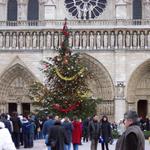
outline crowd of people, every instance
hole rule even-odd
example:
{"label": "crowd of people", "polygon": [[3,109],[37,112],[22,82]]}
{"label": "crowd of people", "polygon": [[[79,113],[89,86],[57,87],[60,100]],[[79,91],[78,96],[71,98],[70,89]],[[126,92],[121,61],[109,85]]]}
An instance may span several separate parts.
{"label": "crowd of people", "polygon": [[123,120],[120,120],[119,124],[114,123],[110,123],[108,119],[105,115],[99,120],[99,118],[96,114],[92,117],[88,117],[83,121],[76,116],[71,119],[67,117],[63,118],[59,118],[58,116],[49,115],[45,118],[39,118],[34,115],[18,115],[15,111],[10,115],[4,113],[0,115],[0,139],[4,138],[0,142],[0,149],[7,150],[14,150],[19,149],[21,145],[25,148],[32,148],[34,145],[34,140],[39,139],[44,139],[48,150],[71,150],[71,144],[74,150],[78,150],[80,145],[84,142],[91,141],[91,145],[90,150],[97,150],[98,144],[99,142],[101,145],[101,150],[109,150],[109,144],[113,144],[113,138],[112,131],[116,129],[120,136],[117,142],[116,146],[116,150],[144,150],[144,145],[145,141],[144,136],[142,130],[150,130],[150,122],[147,118],[146,120],[141,119],[139,120],[137,113],[134,111],[128,111],[125,115]]}

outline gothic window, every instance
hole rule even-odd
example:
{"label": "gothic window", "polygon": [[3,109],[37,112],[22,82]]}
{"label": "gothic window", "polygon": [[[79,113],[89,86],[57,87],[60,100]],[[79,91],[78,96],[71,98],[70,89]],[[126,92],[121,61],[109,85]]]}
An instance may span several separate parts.
{"label": "gothic window", "polygon": [[17,19],[17,0],[8,0],[7,13],[7,20],[10,21],[16,21]]}
{"label": "gothic window", "polygon": [[133,19],[142,19],[142,0],[133,0]]}
{"label": "gothic window", "polygon": [[107,0],[65,0],[65,6],[69,13],[76,18],[81,19],[85,19],[83,20],[89,19],[93,19],[101,15],[103,12],[106,6],[107,2]]}
{"label": "gothic window", "polygon": [[28,20],[38,20],[39,18],[39,5],[38,0],[29,0],[28,5]]}

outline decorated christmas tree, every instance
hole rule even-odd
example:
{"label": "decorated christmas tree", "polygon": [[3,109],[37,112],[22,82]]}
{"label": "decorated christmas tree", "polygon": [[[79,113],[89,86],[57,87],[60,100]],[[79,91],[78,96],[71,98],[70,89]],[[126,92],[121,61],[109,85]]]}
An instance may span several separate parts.
{"label": "decorated christmas tree", "polygon": [[45,80],[44,85],[38,82],[36,82],[31,86],[30,91],[30,95],[33,100],[35,105],[39,107],[37,109],[39,113],[51,113],[56,114],[62,117],[66,115],[70,117],[74,115],[78,115],[82,118],[92,115],[97,112],[96,111],[96,107],[99,101],[99,99],[93,99],[92,96],[90,89],[89,90],[87,80],[89,76],[90,78],[90,73],[87,68],[83,64],[80,57],[79,53],[72,53],[71,49],[69,47],[69,31],[67,27],[67,22],[65,19],[65,21],[62,32],[64,39],[61,45],[61,47],[58,51],[58,55],[57,55],[53,58],[47,58],[47,60],[46,61],[42,61],[42,70],[45,76]]}

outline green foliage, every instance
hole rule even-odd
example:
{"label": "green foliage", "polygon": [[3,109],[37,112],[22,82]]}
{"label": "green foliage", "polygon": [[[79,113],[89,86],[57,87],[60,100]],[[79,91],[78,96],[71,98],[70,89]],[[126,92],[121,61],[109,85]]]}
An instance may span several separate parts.
{"label": "green foliage", "polygon": [[145,140],[146,138],[147,140],[150,136],[150,131],[144,131]]}
{"label": "green foliage", "polygon": [[91,94],[91,90],[88,87],[88,85],[87,80],[90,75],[90,73],[87,68],[87,67],[82,64],[78,53],[72,54],[71,50],[69,48],[68,43],[69,33],[67,27],[65,22],[65,24],[62,32],[64,36],[64,40],[61,47],[58,51],[58,55],[53,58],[47,58],[47,60],[41,62],[42,66],[41,70],[45,76],[46,81],[45,79],[44,85],[38,82],[36,82],[31,86],[30,91],[30,97],[35,101],[34,105],[38,107],[37,112],[41,114],[47,113],[51,113],[56,114],[63,117],[67,115],[67,116],[71,117],[75,115],[79,116],[79,117],[83,118],[87,116],[90,116],[96,113],[96,108],[97,104],[100,102],[100,99],[93,99]]}

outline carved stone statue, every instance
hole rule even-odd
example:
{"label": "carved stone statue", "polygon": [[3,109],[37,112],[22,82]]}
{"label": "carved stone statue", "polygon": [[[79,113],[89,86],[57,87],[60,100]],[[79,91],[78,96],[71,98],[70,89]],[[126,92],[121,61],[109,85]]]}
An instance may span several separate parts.
{"label": "carved stone statue", "polygon": [[24,47],[24,37],[22,31],[19,36],[19,47],[22,48]]}
{"label": "carved stone statue", "polygon": [[37,48],[37,36],[35,32],[34,31],[32,38],[32,46],[33,48]]}
{"label": "carved stone statue", "polygon": [[12,38],[12,48],[16,48],[17,46],[17,37],[16,33],[13,33]]}
{"label": "carved stone statue", "polygon": [[113,48],[115,47],[115,33],[113,32],[111,32],[110,39],[110,47]]}
{"label": "carved stone statue", "polygon": [[31,44],[30,32],[29,34],[29,31],[26,35],[26,48],[30,48]]}
{"label": "carved stone statue", "polygon": [[123,47],[123,37],[122,32],[119,32],[118,37],[118,47],[121,48]]}
{"label": "carved stone statue", "polygon": [[140,43],[140,47],[145,47],[145,37],[144,32],[141,32],[140,35],[140,40],[139,38]]}
{"label": "carved stone statue", "polygon": [[42,33],[40,35],[40,41],[39,39],[40,45],[39,44],[40,48],[43,48],[44,46],[44,37]]}
{"label": "carved stone statue", "polygon": [[10,37],[9,33],[6,33],[6,41],[5,42],[6,46],[5,44],[6,48],[8,48],[10,47]]}
{"label": "carved stone statue", "polygon": [[149,49],[150,47],[150,30],[148,33],[147,39],[148,37],[148,45],[147,45]]}
{"label": "carved stone statue", "polygon": [[130,42],[131,44],[131,37],[129,31],[126,32],[125,41],[126,45],[124,46],[129,47],[131,46]]}
{"label": "carved stone statue", "polygon": [[71,31],[69,34],[69,46],[72,47],[73,45],[73,37]]}
{"label": "carved stone statue", "polygon": [[0,33],[0,48],[4,47],[3,46],[3,35],[4,34]]}
{"label": "carved stone statue", "polygon": [[58,33],[55,33],[54,36],[54,47],[57,48],[58,48],[58,42],[59,40]]}
{"label": "carved stone statue", "polygon": [[78,48],[79,48],[80,40],[79,32],[78,31],[75,35],[75,47]]}
{"label": "carved stone statue", "polygon": [[108,33],[106,31],[104,34],[104,48],[107,48],[108,46]]}
{"label": "carved stone statue", "polygon": [[132,41],[134,49],[136,46],[137,48],[137,33],[135,32],[134,31],[132,39],[134,41]]}
{"label": "carved stone statue", "polygon": [[52,44],[51,39],[52,41],[51,37],[51,33],[49,32],[47,33],[46,44],[47,48],[50,48],[51,46],[51,42]]}
{"label": "carved stone statue", "polygon": [[86,32],[83,32],[82,39],[82,47],[85,48],[86,48],[87,42],[87,37]]}
{"label": "carved stone statue", "polygon": [[92,48],[94,48],[94,37],[93,32],[90,32],[90,43],[89,47]]}
{"label": "carved stone statue", "polygon": [[100,32],[97,32],[96,41],[97,49],[100,49],[101,47],[101,37]]}

